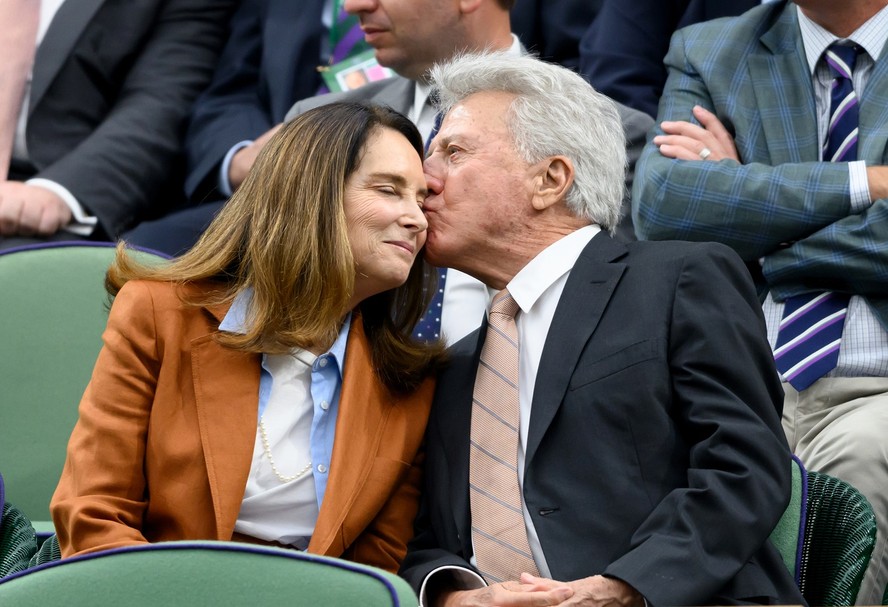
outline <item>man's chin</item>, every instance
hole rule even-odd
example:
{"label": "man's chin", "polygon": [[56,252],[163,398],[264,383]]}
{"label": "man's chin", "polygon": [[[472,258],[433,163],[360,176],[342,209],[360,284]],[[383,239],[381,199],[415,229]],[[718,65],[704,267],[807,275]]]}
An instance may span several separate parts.
{"label": "man's chin", "polygon": [[447,256],[440,250],[440,247],[435,246],[429,238],[424,249],[423,257],[426,262],[437,267],[449,267]]}

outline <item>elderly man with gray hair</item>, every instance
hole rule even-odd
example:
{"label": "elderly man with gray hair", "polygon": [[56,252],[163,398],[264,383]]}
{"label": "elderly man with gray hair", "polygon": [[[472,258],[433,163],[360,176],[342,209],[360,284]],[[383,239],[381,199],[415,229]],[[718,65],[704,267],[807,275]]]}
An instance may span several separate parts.
{"label": "elderly man with gray hair", "polygon": [[490,53],[463,56],[432,70],[444,119],[424,165],[430,193],[423,207],[429,222],[426,256],[431,263],[463,270],[497,291],[484,324],[453,347],[451,365],[440,377],[427,435],[427,474],[416,534],[400,572],[417,588],[424,605],[675,605],[750,603],[804,604],[802,597],[768,537],[790,499],[790,453],[779,422],[782,396],[755,291],[743,263],[729,248],[715,244],[619,242],[610,237],[619,216],[626,151],[616,106],[571,71],[531,58]]}

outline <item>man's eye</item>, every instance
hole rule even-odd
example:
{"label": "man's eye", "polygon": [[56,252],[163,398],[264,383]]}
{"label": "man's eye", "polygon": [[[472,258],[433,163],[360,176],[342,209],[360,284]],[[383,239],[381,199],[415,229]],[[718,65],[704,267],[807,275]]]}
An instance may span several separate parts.
{"label": "man's eye", "polygon": [[397,193],[396,189],[393,186],[389,186],[385,185],[383,186],[379,186],[378,189],[380,192],[388,194],[396,195]]}

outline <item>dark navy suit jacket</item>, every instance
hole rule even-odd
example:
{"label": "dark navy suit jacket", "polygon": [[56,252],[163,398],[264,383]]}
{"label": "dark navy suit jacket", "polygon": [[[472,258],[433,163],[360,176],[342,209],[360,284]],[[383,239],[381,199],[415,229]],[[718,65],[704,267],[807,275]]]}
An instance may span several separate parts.
{"label": "dark navy suit jacket", "polygon": [[610,0],[605,0],[596,18],[583,37],[580,46],[580,70],[596,89],[618,101],[655,117],[667,74],[663,61],[669,46],[670,39],[675,30],[688,25],[720,17],[738,15],[760,4],[759,0]]}
{"label": "dark navy suit jacket", "polygon": [[[789,502],[791,456],[780,422],[783,396],[753,284],[739,257],[723,245],[707,243],[618,243],[602,233],[595,236],[580,255],[565,284],[540,358],[527,434],[523,495],[553,579],[570,581],[597,574],[611,575],[632,585],[654,605],[709,605],[746,603],[801,604],[805,601],[775,549],[766,539]],[[428,427],[424,493],[416,530],[400,572],[417,590],[428,573],[443,565],[468,567],[472,552],[469,494],[469,448],[473,385],[487,324],[452,347],[450,366],[440,375]]]}

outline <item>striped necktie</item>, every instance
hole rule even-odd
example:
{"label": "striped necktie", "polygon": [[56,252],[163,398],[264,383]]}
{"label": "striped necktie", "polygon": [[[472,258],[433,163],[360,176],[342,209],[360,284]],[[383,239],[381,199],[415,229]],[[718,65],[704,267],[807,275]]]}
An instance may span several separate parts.
{"label": "striped necktie", "polygon": [[7,176],[12,154],[13,143],[28,77],[33,65],[40,11],[40,0],[7,0],[0,3],[0,56],[4,57],[0,65],[0,181],[5,181]]}
{"label": "striped necktie", "polygon": [[[849,298],[846,294],[830,292],[816,292],[790,297],[786,300],[783,317],[779,326],[775,352],[777,367],[783,378],[797,390],[802,391],[836,367]],[[853,87],[852,74],[860,48],[856,46],[832,44],[822,56],[833,77],[830,99],[830,118],[822,156],[824,161],[849,162],[857,159],[859,114],[858,99]]]}
{"label": "striped necktie", "polygon": [[519,306],[505,288],[493,298],[489,315],[488,326],[474,385],[470,440],[470,503],[474,552],[478,569],[489,583],[518,579],[522,572],[539,575],[530,550],[518,482],[519,408],[518,368],[519,354],[517,327],[514,319]]}

